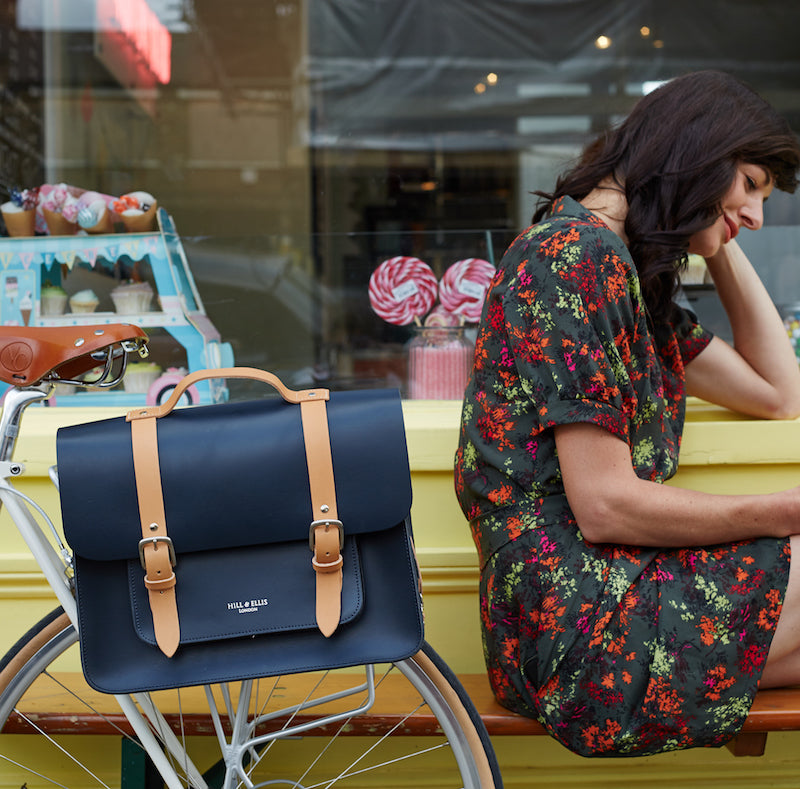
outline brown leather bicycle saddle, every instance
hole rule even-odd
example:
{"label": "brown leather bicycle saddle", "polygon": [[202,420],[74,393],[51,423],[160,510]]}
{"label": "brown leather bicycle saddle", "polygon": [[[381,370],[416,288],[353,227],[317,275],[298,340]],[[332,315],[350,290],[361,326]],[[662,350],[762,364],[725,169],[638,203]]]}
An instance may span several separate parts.
{"label": "brown leather bicycle saddle", "polygon": [[0,381],[19,386],[29,386],[37,384],[50,373],[54,373],[63,380],[72,379],[94,368],[99,363],[91,354],[114,344],[125,341],[146,340],[148,336],[140,327],[129,324],[96,325],[56,327],[34,327],[0,326]]}

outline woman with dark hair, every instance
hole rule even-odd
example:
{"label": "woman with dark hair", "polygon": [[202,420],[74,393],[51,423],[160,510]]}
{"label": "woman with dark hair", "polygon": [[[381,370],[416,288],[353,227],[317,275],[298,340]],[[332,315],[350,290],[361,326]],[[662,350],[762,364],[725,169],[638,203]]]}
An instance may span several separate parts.
{"label": "woman with dark hair", "polygon": [[[477,338],[474,367],[465,396],[456,466],[456,492],[472,529],[481,564],[481,618],[489,677],[498,700],[509,708],[542,721],[552,735],[581,755],[631,755],[726,742],[741,728],[757,688],[800,682],[800,571],[789,559],[800,534],[800,488],[767,495],[714,495],[661,484],[676,472],[687,393],[759,418],[793,418],[800,415],[800,372],[781,320],[754,269],[734,239],[742,228],[757,230],[763,223],[763,204],[774,188],[794,192],[800,149],[786,122],[755,93],[725,73],[700,72],[674,79],[642,99],[623,123],[591,145],[535,212],[533,225],[514,241],[501,262],[488,295]],[[733,346],[703,330],[693,315],[673,302],[688,254],[703,255],[732,327]]]}

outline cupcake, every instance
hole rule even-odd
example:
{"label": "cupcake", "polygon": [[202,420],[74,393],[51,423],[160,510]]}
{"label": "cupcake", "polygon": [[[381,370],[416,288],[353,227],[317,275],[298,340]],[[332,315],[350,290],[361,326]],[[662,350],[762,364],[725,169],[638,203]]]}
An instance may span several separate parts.
{"label": "cupcake", "polygon": [[[104,379],[105,370],[104,366],[100,365],[91,369],[79,377],[87,391],[103,391],[108,387],[102,386],[92,386],[92,384],[99,383],[104,383],[108,380],[113,379],[113,374]],[[75,394],[77,390],[73,389],[72,393]]]}
{"label": "cupcake", "polygon": [[124,314],[138,314],[150,311],[153,294],[152,286],[146,282],[128,282],[120,285],[112,290],[110,294],[117,312]]}
{"label": "cupcake", "polygon": [[162,370],[157,364],[149,362],[129,362],[127,365],[125,375],[123,379],[124,390],[129,393],[146,394],[150,387],[161,374]]}
{"label": "cupcake", "polygon": [[41,311],[42,315],[60,315],[65,312],[68,296],[64,289],[59,286],[48,284],[41,288]]}
{"label": "cupcake", "polygon": [[99,302],[98,298],[92,290],[86,289],[75,293],[69,300],[71,311],[74,313],[90,313],[95,311]]}

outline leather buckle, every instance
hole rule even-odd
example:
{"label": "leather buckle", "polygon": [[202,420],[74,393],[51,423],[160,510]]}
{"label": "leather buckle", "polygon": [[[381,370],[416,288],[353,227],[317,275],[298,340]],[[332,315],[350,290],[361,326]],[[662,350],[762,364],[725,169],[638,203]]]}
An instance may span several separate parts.
{"label": "leather buckle", "polygon": [[158,543],[164,543],[167,547],[169,554],[170,562],[172,567],[176,567],[176,555],[173,543],[170,537],[166,536],[154,536],[141,539],[138,544],[139,548],[139,552],[140,562],[143,569],[147,570],[146,562],[144,554],[144,550],[147,545],[151,545],[155,546]]}
{"label": "leather buckle", "polygon": [[344,546],[344,534],[343,525],[340,520],[332,519],[324,519],[314,521],[310,524],[309,535],[309,546],[311,551],[315,552],[315,529],[320,526],[333,526],[337,528],[339,536],[339,550],[341,551]]}

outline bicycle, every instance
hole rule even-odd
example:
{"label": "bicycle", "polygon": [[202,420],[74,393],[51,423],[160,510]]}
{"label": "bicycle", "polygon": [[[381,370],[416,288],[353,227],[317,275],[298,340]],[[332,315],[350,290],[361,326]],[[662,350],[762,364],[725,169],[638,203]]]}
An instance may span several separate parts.
{"label": "bicycle", "polygon": [[[448,782],[435,785],[482,789],[503,786],[487,731],[459,680],[427,643],[413,658],[386,665],[293,675],[171,691],[112,697],[119,711],[111,711],[110,698],[89,689],[80,673],[70,553],[55,525],[42,508],[12,484],[25,470],[13,457],[23,413],[29,405],[47,400],[55,383],[72,386],[113,387],[122,380],[129,354],[147,355],[146,334],[136,326],[116,325],[51,329],[0,327],[0,337],[15,343],[35,371],[23,377],[0,370],[0,379],[12,385],[5,395],[0,423],[0,505],[5,506],[61,605],[31,628],[0,661],[0,733],[34,731],[40,736],[23,739],[31,762],[26,766],[0,748],[0,761],[31,789],[48,786],[119,786],[121,767],[108,767],[108,748],[98,755],[98,765],[79,763],[84,754],[66,752],[80,738],[59,736],[75,731],[76,721],[87,722],[99,733],[118,733],[127,749],[146,754],[148,769],[158,771],[158,784],[177,788],[289,786],[299,789],[335,786],[423,786],[427,776],[448,774]],[[35,710],[43,697],[50,706],[65,704],[64,713],[41,724]],[[99,366],[103,369],[88,383],[81,376]],[[50,476],[58,487],[57,468],[52,468]],[[408,706],[398,713],[398,698]]]}

